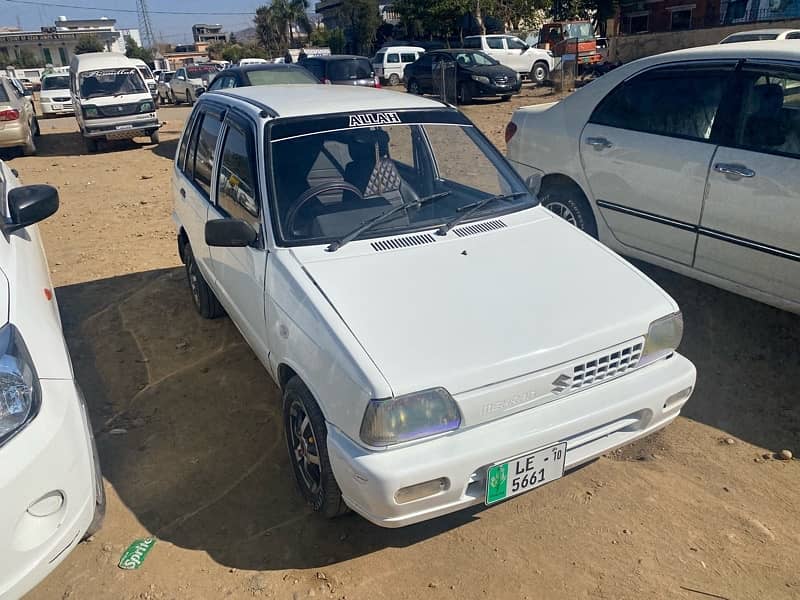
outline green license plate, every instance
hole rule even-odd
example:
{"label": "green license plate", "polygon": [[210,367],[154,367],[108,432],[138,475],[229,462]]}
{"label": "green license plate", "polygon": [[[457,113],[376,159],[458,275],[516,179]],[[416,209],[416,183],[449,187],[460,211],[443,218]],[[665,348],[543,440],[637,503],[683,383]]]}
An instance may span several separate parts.
{"label": "green license plate", "polygon": [[487,477],[486,498],[485,503],[489,505],[523,493],[555,480],[563,476],[567,442],[563,442],[503,463],[491,466],[488,470]]}

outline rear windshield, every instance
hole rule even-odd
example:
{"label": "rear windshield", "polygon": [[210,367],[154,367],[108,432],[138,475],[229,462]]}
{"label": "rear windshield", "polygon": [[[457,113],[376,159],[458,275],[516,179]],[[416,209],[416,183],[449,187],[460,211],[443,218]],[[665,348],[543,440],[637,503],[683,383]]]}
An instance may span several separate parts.
{"label": "rear windshield", "polygon": [[260,85],[293,84],[318,84],[317,79],[309,72],[304,69],[265,69],[261,70],[248,71],[246,75],[251,85],[255,86]]}
{"label": "rear windshield", "polygon": [[48,90],[69,89],[69,76],[64,75],[62,76],[49,76],[45,77],[42,81],[42,90]]}
{"label": "rear windshield", "polygon": [[372,77],[372,68],[368,59],[363,58],[353,59],[330,61],[328,68],[328,79],[335,81],[366,79]]}
{"label": "rear windshield", "polygon": [[218,72],[217,68],[213,65],[197,65],[193,66],[190,66],[186,68],[189,78],[200,78],[204,75],[217,73]]}
{"label": "rear windshield", "polygon": [[82,72],[79,76],[81,97],[85,99],[106,96],[114,96],[147,92],[147,89],[141,76],[137,70],[132,68],[104,69]]}

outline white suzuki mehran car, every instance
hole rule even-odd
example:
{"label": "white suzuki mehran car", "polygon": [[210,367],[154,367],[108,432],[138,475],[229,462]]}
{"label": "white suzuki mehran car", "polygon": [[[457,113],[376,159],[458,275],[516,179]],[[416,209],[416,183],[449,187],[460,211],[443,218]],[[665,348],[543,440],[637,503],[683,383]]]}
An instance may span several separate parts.
{"label": "white suzuki mehran car", "polygon": [[80,541],[98,530],[105,512],[105,495],[88,414],[82,395],[75,382],[47,264],[36,223],[53,214],[58,209],[58,194],[53,187],[41,185],[21,186],[13,172],[0,162],[0,600],[15,600],[31,589],[58,565]]}
{"label": "white suzuki mehran car", "polygon": [[517,173],[466,117],[452,107],[416,96],[356,87],[296,85],[240,88],[203,94],[187,122],[176,157],[173,178],[178,244],[197,309],[207,318],[228,314],[281,389],[288,454],[300,489],[316,511],[332,517],[349,507],[378,525],[397,528],[478,503],[493,504],[557,479],[568,470],[664,426],[675,418],[693,390],[696,369],[676,351],[682,335],[682,315],[673,299],[630,264],[540,206]]}

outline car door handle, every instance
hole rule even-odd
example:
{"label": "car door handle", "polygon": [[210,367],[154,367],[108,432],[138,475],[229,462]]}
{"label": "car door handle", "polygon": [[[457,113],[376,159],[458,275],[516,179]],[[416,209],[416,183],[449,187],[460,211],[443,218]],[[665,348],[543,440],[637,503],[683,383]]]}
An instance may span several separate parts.
{"label": "car door handle", "polygon": [[743,165],[738,164],[718,163],[714,165],[714,170],[725,175],[736,179],[744,177],[745,178],[750,178],[754,177],[756,173],[752,170]]}
{"label": "car door handle", "polygon": [[181,197],[185,199],[186,195],[185,189],[184,188],[180,188],[179,194],[180,192]]}
{"label": "car door handle", "polygon": [[613,147],[613,144],[607,139],[603,137],[586,137],[585,143],[593,147],[597,150],[606,149]]}

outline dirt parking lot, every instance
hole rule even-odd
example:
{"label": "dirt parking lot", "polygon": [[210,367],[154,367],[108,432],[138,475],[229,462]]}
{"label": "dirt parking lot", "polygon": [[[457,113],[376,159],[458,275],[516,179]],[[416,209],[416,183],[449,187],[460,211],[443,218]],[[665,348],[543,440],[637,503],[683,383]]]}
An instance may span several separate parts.
{"label": "dirt parking lot", "polygon": [[[489,509],[478,508],[400,530],[382,530],[353,515],[327,522],[310,513],[295,490],[283,443],[278,390],[229,320],[203,321],[194,311],[174,242],[170,180],[171,161],[188,107],[164,107],[159,114],[165,122],[160,146],[117,143],[110,150],[87,156],[74,119],[42,120],[38,156],[11,160],[26,183],[50,182],[61,190],[61,210],[41,226],[75,370],[91,407],[109,502],[105,526],[92,541],[80,545],[29,597],[33,599],[326,598],[348,599],[421,598],[639,599],[646,598],[773,600],[800,598],[800,462],[772,458],[781,449],[800,450],[800,318],[647,265],[640,266],[680,302],[687,322],[682,351],[698,366],[698,387],[682,418],[661,433],[603,458],[554,483]],[[545,92],[529,92],[509,103],[483,102],[464,111],[503,149],[503,130],[514,106],[549,100]],[[122,552],[134,539],[152,534],[159,540],[139,571],[123,571],[116,566]],[[541,257],[531,256],[531,275]]]}

